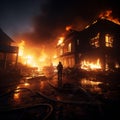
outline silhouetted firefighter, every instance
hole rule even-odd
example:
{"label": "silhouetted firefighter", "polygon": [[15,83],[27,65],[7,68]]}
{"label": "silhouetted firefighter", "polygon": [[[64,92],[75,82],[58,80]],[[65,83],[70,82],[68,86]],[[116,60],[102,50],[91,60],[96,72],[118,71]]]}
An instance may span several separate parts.
{"label": "silhouetted firefighter", "polygon": [[62,74],[63,66],[61,62],[59,62],[58,66],[57,64],[58,76],[58,87],[61,88],[62,86]]}

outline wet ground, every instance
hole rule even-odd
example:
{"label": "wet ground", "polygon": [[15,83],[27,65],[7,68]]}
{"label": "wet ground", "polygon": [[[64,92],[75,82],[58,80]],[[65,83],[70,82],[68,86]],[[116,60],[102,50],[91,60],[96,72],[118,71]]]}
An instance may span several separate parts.
{"label": "wet ground", "polygon": [[120,88],[119,84],[114,84],[110,83],[100,84],[97,83],[101,81],[95,81],[95,79],[91,78],[88,79],[84,78],[81,80],[76,84],[70,83],[64,84],[64,88],[58,89],[57,80],[57,78],[52,79],[50,80],[43,76],[33,78],[29,77],[21,78],[19,80],[7,83],[3,82],[0,87],[0,119],[2,120],[6,120],[10,119],[15,120],[23,120],[27,119],[32,120],[39,120],[37,119],[46,120],[74,120],[72,119],[79,120],[97,120],[108,119],[110,118],[114,120],[120,118],[119,116],[120,112],[119,113]]}

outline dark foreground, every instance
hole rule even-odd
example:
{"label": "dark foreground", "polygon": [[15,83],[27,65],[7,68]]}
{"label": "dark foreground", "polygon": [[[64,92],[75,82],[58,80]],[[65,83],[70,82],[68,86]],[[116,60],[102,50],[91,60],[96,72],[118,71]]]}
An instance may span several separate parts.
{"label": "dark foreground", "polygon": [[7,83],[8,79],[5,79],[6,82],[1,81],[0,88],[0,119],[3,120],[27,120],[25,119],[32,120],[96,120],[111,119],[113,120],[120,119],[120,114],[119,110],[120,104],[120,91],[119,82],[118,82],[116,87],[116,83],[112,82],[108,83],[110,84],[109,86],[105,86],[105,85],[100,86],[103,90],[101,94],[93,93],[88,90],[85,89],[78,85],[79,86],[69,86],[59,89],[57,87],[52,80],[49,80],[43,76],[38,76],[40,77],[32,78],[27,78],[9,79],[12,80],[8,82]]}

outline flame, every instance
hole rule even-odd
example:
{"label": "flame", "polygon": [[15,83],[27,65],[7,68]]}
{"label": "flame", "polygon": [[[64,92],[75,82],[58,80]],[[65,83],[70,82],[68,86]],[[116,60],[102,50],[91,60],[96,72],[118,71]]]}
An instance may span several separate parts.
{"label": "flame", "polygon": [[20,40],[22,41],[18,44],[19,48],[19,54],[18,52],[19,57],[19,61],[20,63],[28,65],[32,63],[32,55],[26,54],[25,47],[25,41],[24,40]]}
{"label": "flame", "polygon": [[29,86],[31,84],[27,82],[24,83],[25,86]]}
{"label": "flame", "polygon": [[[102,93],[102,89],[98,86],[101,84],[104,84],[102,82],[98,81],[95,80],[95,81],[90,78],[89,79],[83,78],[80,82],[83,87],[88,89],[93,92],[96,93],[96,92],[100,94]],[[90,79],[91,79],[91,80],[90,81]]]}
{"label": "flame", "polygon": [[61,45],[63,43],[64,39],[64,37],[60,37],[58,41],[57,45]]}
{"label": "flame", "polygon": [[66,31],[69,31],[72,27],[73,26],[66,26]]}
{"label": "flame", "polygon": [[44,48],[41,52],[41,57],[39,59],[40,62],[45,62],[46,58],[47,60],[47,55],[44,50]]}
{"label": "flame", "polygon": [[26,59],[26,64],[31,64],[32,62],[32,56],[28,55],[24,58]]}
{"label": "flame", "polygon": [[96,59],[98,60],[96,62],[92,62],[84,60],[81,62],[81,69],[90,70],[94,70],[101,69],[100,59]]}
{"label": "flame", "polygon": [[19,52],[18,55],[21,56],[24,54],[24,48],[25,42],[23,40],[18,44],[19,48]]}
{"label": "flame", "polygon": [[19,102],[20,97],[20,93],[14,93],[14,97],[13,95],[14,100],[18,100]]}
{"label": "flame", "polygon": [[100,13],[99,18],[104,18],[113,22],[120,25],[120,21],[116,18],[113,18],[112,14],[112,10],[107,10],[107,11]]}
{"label": "flame", "polygon": [[[50,54],[48,54],[45,52],[45,48],[43,47],[39,47],[39,54],[36,53],[36,46],[28,46],[28,44],[26,47],[26,44],[24,40],[20,40],[22,41],[19,43],[18,42],[19,52],[19,57],[18,62],[19,62],[30,67],[37,67],[39,71],[39,68],[50,65],[54,58],[52,60],[52,56],[51,58]],[[35,47],[35,49],[33,48]],[[62,38],[61,39],[62,41]]]}
{"label": "flame", "polygon": [[19,90],[20,86],[17,86],[17,89],[14,91],[13,98],[15,101],[20,102],[20,88]]}
{"label": "flame", "polygon": [[57,55],[54,55],[53,58],[56,59],[57,57]]}
{"label": "flame", "polygon": [[58,64],[58,56],[55,54],[53,57],[53,66],[57,66]]}

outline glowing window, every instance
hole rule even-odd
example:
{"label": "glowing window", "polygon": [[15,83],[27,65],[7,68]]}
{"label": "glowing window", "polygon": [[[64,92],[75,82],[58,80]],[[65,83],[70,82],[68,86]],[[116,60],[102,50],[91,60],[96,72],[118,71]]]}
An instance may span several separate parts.
{"label": "glowing window", "polygon": [[95,47],[98,48],[96,47],[100,47],[99,42],[99,37],[100,33],[98,33],[95,37],[91,39],[90,44]]}
{"label": "glowing window", "polygon": [[68,45],[68,52],[71,52],[71,48],[72,44],[70,42]]}
{"label": "glowing window", "polygon": [[106,34],[105,37],[105,46],[108,47],[113,47],[113,38],[108,34]]}

